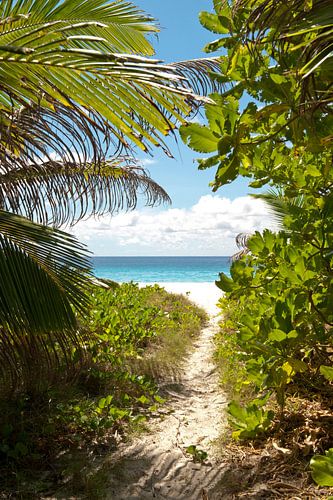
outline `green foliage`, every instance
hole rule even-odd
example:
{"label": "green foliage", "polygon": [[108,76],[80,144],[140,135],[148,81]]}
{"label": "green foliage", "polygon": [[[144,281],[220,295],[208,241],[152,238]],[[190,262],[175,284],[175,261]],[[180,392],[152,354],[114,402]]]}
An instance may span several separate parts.
{"label": "green foliage", "polygon": [[94,362],[103,361],[121,365],[124,358],[133,355],[138,355],[147,344],[148,339],[156,337],[163,325],[164,312],[157,307],[147,304],[147,290],[141,289],[135,284],[124,284],[115,289],[106,290],[97,288],[93,295],[93,303],[90,314],[88,326],[90,330],[94,332],[94,339],[92,344],[89,348]]}
{"label": "green foliage", "polygon": [[[225,2],[214,2],[216,14],[201,12],[200,19],[205,28],[224,35],[205,48],[209,52],[224,49],[220,61],[220,73],[212,73],[212,78],[225,85],[226,90],[221,94],[210,95],[217,105],[209,104],[205,106],[207,125],[188,124],[180,128],[183,140],[196,151],[214,154],[198,161],[200,169],[216,166],[217,170],[213,186],[214,190],[232,181],[239,175],[250,177],[252,187],[259,187],[270,182],[274,184],[286,183],[285,171],[300,170],[300,179],[295,181],[303,187],[305,178],[320,176],[325,159],[319,156],[326,152],[332,138],[332,113],[321,106],[313,104],[330,88],[330,81],[316,80],[316,92],[310,89],[310,96],[302,91],[303,76],[298,67],[303,51],[300,39],[314,36],[315,31],[291,38],[276,47],[280,39],[275,37],[276,25],[261,26],[262,31],[253,32],[254,9],[270,2],[244,0],[230,6]],[[263,17],[269,24],[274,18],[276,5],[272,4],[272,16],[265,13]],[[280,29],[284,19],[277,15],[275,21]],[[309,17],[312,21],[316,13],[314,8]],[[250,102],[244,107],[241,102],[250,98]],[[246,3],[246,8],[237,5]],[[249,31],[254,39],[248,37]]]}
{"label": "green foliage", "polygon": [[[56,379],[39,393],[20,392],[16,397],[0,401],[0,467],[8,466],[17,472],[16,477],[18,482],[21,473],[29,466],[39,471],[45,467],[44,461],[59,462],[56,456],[72,461],[71,454],[85,449],[91,457],[91,450],[102,445],[115,432],[124,433],[128,427],[136,428],[165,401],[158,392],[156,380],[164,375],[164,371],[158,372],[157,377],[147,361],[155,357],[159,363],[159,356],[174,369],[182,360],[186,350],[206,320],[206,314],[182,296],[169,294],[157,285],[140,288],[134,283],[118,285],[112,282],[110,288],[94,287],[91,299],[91,305],[84,319],[80,318],[81,327],[80,331],[81,347],[86,353],[86,363],[80,366],[74,379]],[[10,491],[18,486],[11,481],[14,476],[10,474],[7,479]],[[38,486],[43,489],[43,484]]]}
{"label": "green foliage", "polygon": [[[130,3],[122,0],[115,2],[95,0],[48,1],[37,0],[16,3],[6,0],[0,3],[0,51],[1,65],[0,74],[3,84],[0,94],[1,109],[6,117],[12,105],[18,108],[22,105],[52,113],[55,120],[58,110],[66,117],[69,110],[78,130],[82,133],[81,125],[86,126],[91,135],[83,141],[93,140],[93,145],[99,149],[98,139],[94,135],[93,127],[120,143],[126,148],[136,145],[145,151],[152,145],[164,143],[163,138],[190,109],[186,100],[194,95],[182,84],[182,80],[173,67],[159,65],[157,61],[146,57],[153,55],[154,50],[147,38],[149,34],[155,33],[158,29],[152,18]],[[57,152],[62,155],[61,150],[69,150],[64,140]],[[23,76],[25,85],[20,85]],[[80,106],[83,112],[76,112]],[[24,136],[28,138],[26,127]],[[21,128],[23,123],[16,122]],[[44,49],[52,46],[52,50]]]}
{"label": "green foliage", "polygon": [[[271,192],[261,197],[268,202],[270,209],[279,221],[281,230],[277,233],[267,230],[261,234],[257,232],[245,243],[247,250],[232,263],[229,277],[222,273],[216,284],[226,295],[220,306],[227,316],[222,322],[223,329],[217,337],[217,357],[223,365],[223,357],[231,358],[235,374],[222,367],[222,378],[229,380],[242,397],[246,391],[247,407],[231,402],[229,413],[238,438],[252,438],[267,430],[273,415],[258,403],[257,397],[274,397],[281,409],[275,420],[280,424],[288,392],[298,383],[308,388],[312,383],[317,389],[332,381],[333,277],[333,196],[332,141],[333,135],[331,77],[332,16],[327,2],[288,2],[268,0],[235,0],[231,2],[216,0],[214,4],[215,13],[201,12],[200,19],[204,27],[219,35],[219,39],[204,47],[207,52],[220,51],[220,72],[211,73],[212,79],[224,85],[224,92],[210,95],[216,104],[209,103],[205,107],[206,121],[205,125],[188,124],[181,127],[182,139],[195,151],[206,153],[205,158],[198,160],[199,169],[216,167],[213,185],[214,191],[240,176],[248,177],[252,188],[272,187],[277,196]],[[253,401],[247,401],[251,392],[257,396]]]}
{"label": "green foliage", "polygon": [[320,372],[325,378],[331,382],[333,381],[333,368],[329,366],[322,365],[321,367],[320,365]]}
{"label": "green foliage", "polygon": [[199,61],[161,65],[158,60],[149,58],[155,53],[148,36],[159,31],[154,20],[130,2],[123,0],[43,0],[19,1],[5,0],[0,3],[0,149],[2,160],[1,188],[2,192],[2,208],[33,219],[41,223],[61,226],[74,222],[90,214],[114,213],[122,209],[135,209],[138,194],[142,195],[148,205],[170,201],[166,192],[150,178],[133,155],[137,147],[145,152],[160,146],[168,155],[173,156],[164,138],[200,104],[197,94],[206,93],[211,83],[206,73],[217,66],[214,60],[203,59]]}
{"label": "green foliage", "polygon": [[286,387],[296,377],[311,375],[311,371],[316,368],[315,355],[327,356],[327,345],[330,345],[333,317],[329,304],[333,289],[333,277],[327,270],[332,257],[327,258],[328,247],[318,251],[311,240],[300,233],[275,233],[266,230],[263,234],[256,233],[247,243],[251,253],[231,265],[231,279],[222,276],[217,285],[225,291],[231,300],[237,300],[236,335],[239,352],[238,356],[244,364],[248,378],[258,391],[273,390],[283,409]]}
{"label": "green foliage", "polygon": [[313,456],[310,462],[311,473],[312,477],[316,483],[320,486],[326,486],[333,487],[333,448],[332,448],[325,452],[325,456],[321,455],[317,455]]}
{"label": "green foliage", "polygon": [[234,401],[232,401],[228,406],[227,412],[229,416],[229,422],[235,430],[233,433],[233,438],[238,439],[249,439],[258,437],[268,429],[274,416],[273,412],[259,407],[258,404],[253,403],[244,408]]}
{"label": "green foliage", "polygon": [[73,237],[62,231],[37,224],[26,218],[1,210],[0,215],[0,260],[1,272],[0,299],[0,399],[21,389],[33,391],[36,386],[47,385],[50,372],[59,370],[60,364],[64,370],[66,364],[69,373],[75,371],[75,362],[73,363],[73,350],[84,359],[84,352],[80,350],[81,340],[73,307],[82,315],[88,306],[91,287],[91,272],[87,249]]}
{"label": "green foliage", "polygon": [[205,451],[198,448],[197,447],[196,445],[191,445],[186,448],[186,453],[187,453],[193,457],[193,461],[195,462],[204,463],[208,456],[208,453]]}
{"label": "green foliage", "polygon": [[132,368],[146,375],[157,379],[177,370],[192,339],[197,333],[206,319],[206,314],[181,296],[169,294],[157,285],[140,288],[136,283],[125,283],[116,288],[108,290],[96,288],[93,295],[93,303],[86,327],[95,334],[87,347],[93,363],[88,375],[89,379],[103,379],[106,375],[95,370],[97,365],[106,364],[119,372],[123,370],[131,372]]}

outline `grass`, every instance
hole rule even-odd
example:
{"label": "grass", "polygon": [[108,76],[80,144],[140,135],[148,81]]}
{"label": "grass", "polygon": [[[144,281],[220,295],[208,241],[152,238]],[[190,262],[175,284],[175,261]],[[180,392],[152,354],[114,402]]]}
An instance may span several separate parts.
{"label": "grass", "polygon": [[184,359],[190,350],[194,340],[198,335],[208,319],[207,314],[205,311],[192,303],[184,296],[179,294],[171,294],[162,289],[158,288],[151,295],[149,301],[151,305],[161,308],[168,319],[167,324],[160,334],[149,342],[142,357],[130,361],[130,367],[135,371],[139,371],[152,378],[157,381],[174,380],[178,378]]}
{"label": "grass", "polygon": [[109,290],[96,288],[91,309],[81,321],[83,333],[89,331],[85,347],[88,359],[75,379],[53,376],[43,393],[21,393],[10,399],[0,401],[0,498],[32,499],[57,492],[57,498],[67,498],[72,495],[91,499],[103,498],[104,471],[98,465],[99,457],[116,449],[118,441],[134,430],[139,431],[148,417],[163,401],[159,394],[158,383],[176,376],[180,369],[183,360],[207,319],[206,313],[183,296],[170,294],[158,286],[152,286],[141,289],[136,284],[125,284],[118,286],[113,284]]}

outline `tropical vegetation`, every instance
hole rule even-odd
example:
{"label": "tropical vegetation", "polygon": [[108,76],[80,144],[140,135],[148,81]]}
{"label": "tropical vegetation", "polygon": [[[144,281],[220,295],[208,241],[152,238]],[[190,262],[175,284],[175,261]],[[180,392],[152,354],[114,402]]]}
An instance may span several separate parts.
{"label": "tropical vegetation", "polygon": [[[52,378],[46,371],[45,363],[31,365],[29,382],[14,399],[0,399],[0,492],[5,496],[37,498],[44,493],[66,489],[68,496],[80,494],[100,498],[95,490],[90,491],[85,475],[92,457],[114,448],[116,444],[115,435],[120,439],[127,433],[140,430],[149,416],[159,414],[161,404],[165,402],[162,386],[173,382],[181,369],[184,358],[206,321],[206,313],[191,303],[186,297],[170,294],[156,285],[139,288],[137,284],[130,283],[119,284],[107,281],[107,286],[93,286],[91,302],[84,318],[80,319],[81,348],[85,351],[84,364],[75,347],[67,355],[71,362],[71,378],[66,370],[51,371]],[[67,360],[62,359],[63,369]]]}
{"label": "tropical vegetation", "polygon": [[191,88],[191,81],[195,80],[195,91],[210,84],[204,72],[215,67],[214,59],[165,66],[151,58],[154,52],[147,37],[159,29],[153,19],[128,2],[97,0],[38,0],[20,1],[4,0],[0,6],[0,158],[1,171],[0,252],[2,275],[0,290],[1,352],[1,388],[13,390],[20,386],[23,375],[42,358],[50,365],[60,357],[67,360],[67,351],[81,343],[75,315],[86,312],[91,270],[87,250],[73,238],[59,229],[89,215],[97,215],[135,207],[140,193],[149,205],[170,201],[166,192],[152,180],[135,159],[136,148],[147,153],[159,146],[168,154],[172,155],[164,139],[202,100]]}
{"label": "tropical vegetation", "polygon": [[115,289],[108,283],[102,291],[96,290],[88,250],[64,229],[84,217],[135,208],[139,195],[150,205],[170,202],[169,196],[149,175],[136,158],[138,153],[150,154],[159,146],[168,156],[172,154],[164,137],[173,134],[180,123],[206,101],[205,92],[214,85],[206,74],[218,66],[214,58],[164,65],[151,57],[155,53],[148,37],[158,31],[157,22],[126,0],[4,0],[0,6],[0,250],[1,269],[0,302],[0,401],[2,409],[0,423],[0,453],[6,476],[20,478],[19,470],[35,460],[39,468],[42,462],[89,437],[88,441],[111,428],[115,432],[159,402],[154,382],[162,373],[154,360],[165,354],[165,372],[169,371],[168,356],[174,358],[179,346],[178,362],[192,335],[200,326],[203,315],[185,304],[171,303],[161,290],[145,292],[132,285]]}
{"label": "tropical vegetation", "polygon": [[[220,71],[212,74],[212,78],[224,85],[225,91],[209,96],[216,102],[205,105],[206,124],[189,123],[181,128],[182,139],[196,151],[206,156],[198,161],[200,169],[216,167],[215,178],[212,186],[215,191],[240,176],[249,177],[250,187],[279,191],[263,195],[281,224],[278,232],[266,231],[242,238],[247,247],[232,264],[230,277],[222,273],[217,284],[226,294],[220,305],[224,313],[221,333],[217,341],[221,364],[231,363],[229,371],[224,367],[224,376],[233,382],[233,397],[237,388],[241,395],[229,405],[230,422],[236,439],[251,439],[267,436],[283,428],[287,437],[288,426],[299,412],[290,406],[296,394],[305,398],[302,411],[306,413],[312,400],[317,413],[308,419],[308,428],[299,430],[298,436],[289,443],[279,435],[282,448],[295,447],[290,452],[302,457],[323,451],[332,445],[329,429],[318,416],[330,414],[333,374],[332,341],[333,254],[332,197],[333,174],[332,167],[332,20],[331,2],[320,0],[309,1],[237,0],[231,2],[214,0],[214,13],[202,12],[199,17],[204,27],[217,34],[219,38],[205,47],[206,53],[220,51]],[[312,466],[315,472],[318,463],[328,464],[331,454],[321,459],[313,459]],[[320,476],[314,472],[314,480]]]}

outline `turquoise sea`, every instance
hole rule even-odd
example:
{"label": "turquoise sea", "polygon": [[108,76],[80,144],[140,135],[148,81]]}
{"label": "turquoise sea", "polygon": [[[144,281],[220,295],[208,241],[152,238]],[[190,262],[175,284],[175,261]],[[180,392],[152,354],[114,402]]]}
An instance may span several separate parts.
{"label": "turquoise sea", "polygon": [[128,281],[152,283],[157,282],[213,282],[217,279],[220,272],[229,273],[230,263],[231,265],[230,257],[198,257],[155,257],[93,257],[93,264],[96,276],[102,278],[107,278],[119,282],[126,282]]}

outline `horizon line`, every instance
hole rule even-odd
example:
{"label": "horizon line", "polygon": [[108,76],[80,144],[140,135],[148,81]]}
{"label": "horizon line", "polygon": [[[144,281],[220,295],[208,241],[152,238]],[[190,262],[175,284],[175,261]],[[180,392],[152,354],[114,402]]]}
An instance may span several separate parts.
{"label": "horizon line", "polygon": [[94,257],[109,257],[126,258],[126,257],[130,258],[135,257],[135,258],[140,257],[147,257],[151,258],[168,257],[174,258],[183,257],[198,257],[202,258],[202,257],[206,258],[215,257],[232,257],[232,255],[124,255],[95,255],[95,254],[91,256]]}

